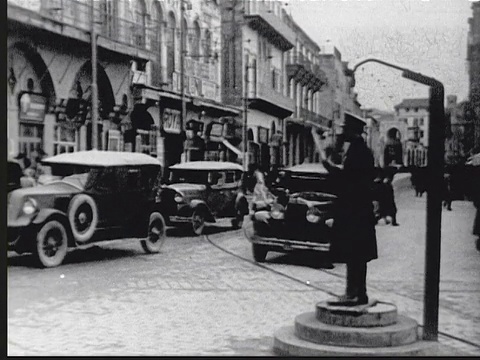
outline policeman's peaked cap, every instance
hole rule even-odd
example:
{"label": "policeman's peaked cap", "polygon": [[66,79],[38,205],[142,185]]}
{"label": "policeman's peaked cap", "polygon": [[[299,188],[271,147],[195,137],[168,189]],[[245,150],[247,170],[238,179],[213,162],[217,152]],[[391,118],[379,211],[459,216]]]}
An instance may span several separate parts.
{"label": "policeman's peaked cap", "polygon": [[343,127],[348,126],[348,127],[358,131],[360,133],[362,133],[364,128],[367,124],[363,119],[355,115],[348,112],[344,112],[344,122],[342,125]]}

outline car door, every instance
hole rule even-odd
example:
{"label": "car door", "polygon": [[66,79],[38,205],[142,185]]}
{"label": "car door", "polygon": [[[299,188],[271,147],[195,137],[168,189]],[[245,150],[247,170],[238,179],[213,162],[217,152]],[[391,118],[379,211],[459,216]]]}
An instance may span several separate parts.
{"label": "car door", "polygon": [[94,198],[98,211],[98,228],[108,228],[116,226],[120,222],[119,217],[121,216],[120,203],[119,186],[115,167],[105,167],[91,170],[93,179],[91,188],[85,190],[90,195]]}
{"label": "car door", "polygon": [[123,169],[121,179],[121,183],[122,185],[120,190],[122,214],[121,218],[123,226],[128,228],[145,218],[145,212],[148,211],[148,196],[150,192],[147,188],[148,184],[145,180],[142,167],[138,166],[130,166]]}
{"label": "car door", "polygon": [[226,177],[225,171],[211,171],[209,175],[211,182],[207,196],[207,204],[214,215],[222,217],[226,209],[227,209],[226,202],[228,198],[228,191],[225,187]]}

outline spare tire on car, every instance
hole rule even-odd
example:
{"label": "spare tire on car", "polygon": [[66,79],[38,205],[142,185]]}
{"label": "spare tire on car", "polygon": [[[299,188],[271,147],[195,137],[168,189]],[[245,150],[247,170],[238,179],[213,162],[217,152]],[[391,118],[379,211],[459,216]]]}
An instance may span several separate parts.
{"label": "spare tire on car", "polygon": [[91,196],[84,194],[79,194],[74,196],[69,205],[68,210],[68,219],[74,239],[80,243],[84,243],[91,239],[98,225],[98,212],[96,204]]}

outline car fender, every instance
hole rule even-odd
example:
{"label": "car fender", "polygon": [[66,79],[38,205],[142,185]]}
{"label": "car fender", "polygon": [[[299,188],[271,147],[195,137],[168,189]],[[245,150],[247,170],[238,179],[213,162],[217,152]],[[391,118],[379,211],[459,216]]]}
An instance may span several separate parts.
{"label": "car fender", "polygon": [[212,212],[208,206],[204,201],[200,200],[192,200],[190,203],[190,207],[192,210],[192,214],[195,209],[201,209],[205,210],[205,220],[208,222],[215,222],[215,218]]}
{"label": "car fender", "polygon": [[31,223],[37,225],[41,224],[50,217],[54,215],[61,217],[64,221],[64,225],[69,229],[67,218],[65,213],[59,210],[55,209],[41,209]]}
{"label": "car fender", "polygon": [[[41,209],[31,223],[33,225],[36,227],[42,224],[52,217],[60,221],[64,226],[68,236],[68,247],[74,247],[76,246],[70,226],[68,220],[67,215],[63,212],[59,210],[55,209]],[[36,232],[38,230],[35,230],[35,234]]]}

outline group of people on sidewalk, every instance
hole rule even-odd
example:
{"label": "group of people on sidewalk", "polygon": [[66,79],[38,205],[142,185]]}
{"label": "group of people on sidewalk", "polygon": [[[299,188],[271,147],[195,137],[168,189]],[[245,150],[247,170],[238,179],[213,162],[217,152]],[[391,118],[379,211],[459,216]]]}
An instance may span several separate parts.
{"label": "group of people on sidewalk", "polygon": [[14,166],[9,167],[9,186],[11,183],[14,188],[14,184],[22,188],[35,186],[40,183],[42,179],[42,175],[45,175],[44,167],[41,165],[41,160],[48,155],[42,150],[37,150],[30,158],[24,153],[20,153],[11,160],[9,162],[13,164]]}

